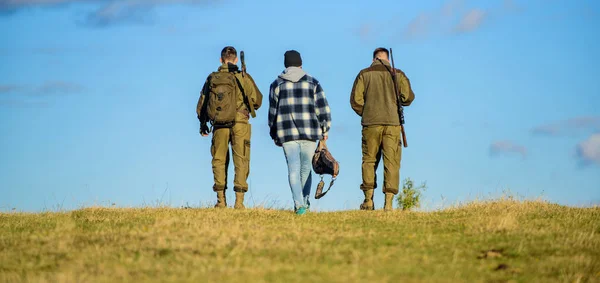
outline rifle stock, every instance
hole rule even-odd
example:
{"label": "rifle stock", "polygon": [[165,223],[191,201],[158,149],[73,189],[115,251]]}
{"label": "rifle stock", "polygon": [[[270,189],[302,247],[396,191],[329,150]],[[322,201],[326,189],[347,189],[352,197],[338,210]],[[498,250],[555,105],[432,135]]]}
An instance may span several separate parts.
{"label": "rifle stock", "polygon": [[394,85],[394,89],[396,94],[398,107],[398,111],[400,123],[403,146],[406,148],[408,146],[407,141],[404,125],[405,123],[403,110],[401,94],[399,90],[397,85],[396,74],[396,70],[394,62],[393,53],[392,48],[390,48],[390,55],[392,66],[392,70],[391,72]]}

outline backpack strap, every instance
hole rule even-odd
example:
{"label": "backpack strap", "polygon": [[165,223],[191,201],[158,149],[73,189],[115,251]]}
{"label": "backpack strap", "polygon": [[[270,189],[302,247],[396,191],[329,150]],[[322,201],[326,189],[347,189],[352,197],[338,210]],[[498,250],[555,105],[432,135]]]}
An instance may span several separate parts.
{"label": "backpack strap", "polygon": [[236,78],[235,73],[233,73],[233,75],[242,94],[244,104],[245,104],[249,111],[252,118],[256,118],[256,114],[253,106],[251,108],[249,100],[245,93],[244,89],[241,83],[237,77]]}
{"label": "backpack strap", "polygon": [[319,199],[326,195],[327,192],[329,192],[333,185],[336,180],[335,176],[330,182],[329,186],[326,191],[322,192],[322,191],[324,187],[325,183],[323,180],[323,175],[321,175],[321,180],[318,185],[317,188],[315,195],[315,199]]}
{"label": "backpack strap", "polygon": [[315,151],[315,153],[319,152],[324,148],[328,149],[327,148],[326,143],[324,140],[319,140],[318,145]]}
{"label": "backpack strap", "polygon": [[202,105],[202,107],[200,111],[200,116],[199,114],[198,118],[202,125],[202,123],[206,124],[207,122],[211,122],[212,125],[212,123],[208,117],[207,113],[207,109],[210,95],[211,83],[211,81],[213,73],[211,73],[208,77],[206,83],[201,92]]}
{"label": "backpack strap", "polygon": [[[218,72],[212,72],[208,77],[208,91],[205,95],[206,97],[203,106],[205,115],[208,116],[206,113],[206,108],[208,107],[208,103],[210,98],[210,92],[212,89],[212,79],[214,75],[220,73]],[[210,127],[206,132],[207,134],[213,132],[214,130],[214,121],[207,118],[209,123],[210,123]]]}

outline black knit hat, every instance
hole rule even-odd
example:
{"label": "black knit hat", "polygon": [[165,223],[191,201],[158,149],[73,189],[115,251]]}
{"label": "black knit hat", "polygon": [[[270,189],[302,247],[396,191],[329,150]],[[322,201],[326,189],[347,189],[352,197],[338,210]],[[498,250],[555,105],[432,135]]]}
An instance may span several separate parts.
{"label": "black knit hat", "polygon": [[302,61],[300,53],[294,50],[290,50],[285,52],[284,57],[284,65],[286,68],[291,67],[298,67],[302,66]]}

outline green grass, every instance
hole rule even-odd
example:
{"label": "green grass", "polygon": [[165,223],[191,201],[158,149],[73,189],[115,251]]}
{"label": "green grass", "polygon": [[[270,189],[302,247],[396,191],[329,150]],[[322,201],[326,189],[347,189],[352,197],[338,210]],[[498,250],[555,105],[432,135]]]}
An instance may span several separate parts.
{"label": "green grass", "polygon": [[32,214],[18,213],[0,213],[0,282],[153,282],[457,282],[600,282],[600,208],[571,208],[543,202],[502,200],[491,202],[478,202],[437,212],[412,212],[354,211],[315,213],[297,216],[290,211],[255,209],[243,210],[148,208],[139,209],[89,208],[69,212]]}

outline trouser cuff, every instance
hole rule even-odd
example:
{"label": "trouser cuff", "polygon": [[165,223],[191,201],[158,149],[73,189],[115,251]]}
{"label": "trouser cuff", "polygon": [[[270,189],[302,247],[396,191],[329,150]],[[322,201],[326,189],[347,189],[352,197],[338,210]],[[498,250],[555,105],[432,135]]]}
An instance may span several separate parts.
{"label": "trouser cuff", "polygon": [[394,188],[384,188],[383,191],[383,193],[391,193],[395,195],[397,195],[399,193],[399,189],[398,188],[392,189]]}
{"label": "trouser cuff", "polygon": [[223,191],[227,189],[227,187],[225,186],[214,185],[213,187],[213,191],[217,192],[219,191]]}
{"label": "trouser cuff", "polygon": [[375,184],[368,185],[362,184],[360,187],[360,189],[364,191],[372,190],[377,187],[376,186]]}
{"label": "trouser cuff", "polygon": [[248,191],[248,188],[236,187],[234,187],[234,191],[236,192],[240,192],[245,193]]}

